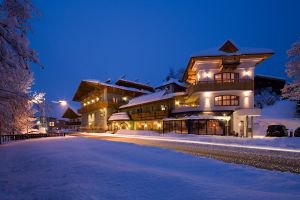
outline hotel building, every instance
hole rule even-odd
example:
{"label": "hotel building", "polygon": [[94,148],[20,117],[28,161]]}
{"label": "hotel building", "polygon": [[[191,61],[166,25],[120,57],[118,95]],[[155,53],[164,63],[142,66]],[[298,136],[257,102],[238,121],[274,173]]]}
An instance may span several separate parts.
{"label": "hotel building", "polygon": [[[249,137],[253,136],[253,117],[260,115],[260,109],[254,108],[254,73],[255,67],[273,54],[272,50],[242,48],[238,48],[235,44],[230,41],[226,41],[220,48],[203,52],[190,58],[183,77],[181,81],[171,79],[155,89],[147,85],[131,82],[126,80],[118,81],[114,84],[110,84],[97,82],[96,83],[84,81],[81,83],[75,95],[73,100],[81,102],[82,108],[78,110],[82,115],[82,130],[98,130],[102,131],[107,130],[115,131],[121,129],[154,130],[164,133],[169,132],[198,134],[221,135],[234,135],[244,137]],[[115,102],[113,98],[118,98],[119,102]],[[97,106],[91,106],[97,102]]]}

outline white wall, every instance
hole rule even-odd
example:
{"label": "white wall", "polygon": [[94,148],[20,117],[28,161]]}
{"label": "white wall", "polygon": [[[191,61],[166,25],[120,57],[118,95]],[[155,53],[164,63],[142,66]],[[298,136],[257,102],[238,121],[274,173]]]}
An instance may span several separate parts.
{"label": "white wall", "polygon": [[[201,92],[198,94],[199,98],[199,106],[201,110],[208,111],[227,110],[235,110],[243,108],[254,108],[254,96],[253,91],[247,90],[248,91],[230,90],[224,90],[226,91],[206,92]],[[234,95],[239,96],[239,106],[215,106],[214,103],[214,99],[216,96],[220,96],[221,95]]]}

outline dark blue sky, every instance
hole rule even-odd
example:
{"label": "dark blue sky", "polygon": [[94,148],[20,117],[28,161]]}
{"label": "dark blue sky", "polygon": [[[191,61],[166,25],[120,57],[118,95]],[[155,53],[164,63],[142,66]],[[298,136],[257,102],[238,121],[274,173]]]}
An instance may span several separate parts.
{"label": "dark blue sky", "polygon": [[243,1],[193,1],[183,0],[179,1],[173,0],[122,1],[78,0],[36,0],[35,4],[41,13],[40,17],[35,19],[33,24],[34,32],[31,37],[31,46],[37,50],[41,61],[45,68],[33,67],[35,75],[35,89],[46,92],[48,100],[66,99],[70,101],[81,79],[94,79],[105,80],[109,78],[115,79],[123,75],[130,79],[138,79],[157,85],[164,79],[170,67],[177,69],[186,66],[190,56],[200,51],[222,44],[226,39],[231,38],[238,46],[269,48],[275,50],[275,55],[257,67],[256,73],[285,77],[284,73],[286,58],[286,51],[300,36],[300,1],[276,1],[272,0],[268,1],[255,0]]}

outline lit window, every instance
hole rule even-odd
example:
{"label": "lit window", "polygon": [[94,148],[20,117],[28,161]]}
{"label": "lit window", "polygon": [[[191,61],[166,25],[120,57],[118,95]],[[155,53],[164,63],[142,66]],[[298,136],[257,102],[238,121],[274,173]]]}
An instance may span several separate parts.
{"label": "lit window", "polygon": [[237,73],[226,72],[222,73],[218,73],[214,75],[214,78],[216,82],[233,82],[238,81],[239,77],[239,74]]}
{"label": "lit window", "polygon": [[224,95],[222,96],[216,96],[214,100],[215,100],[215,106],[238,106],[239,104],[239,97],[234,95]]}
{"label": "lit window", "polygon": [[114,97],[112,99],[113,103],[118,103],[118,98]]}

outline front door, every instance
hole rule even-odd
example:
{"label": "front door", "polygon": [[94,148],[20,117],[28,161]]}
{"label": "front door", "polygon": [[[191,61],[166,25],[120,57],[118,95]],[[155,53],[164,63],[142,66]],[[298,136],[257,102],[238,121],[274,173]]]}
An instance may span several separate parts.
{"label": "front door", "polygon": [[242,137],[246,136],[244,134],[244,121],[240,121],[240,125],[239,123],[240,129],[240,136]]}

